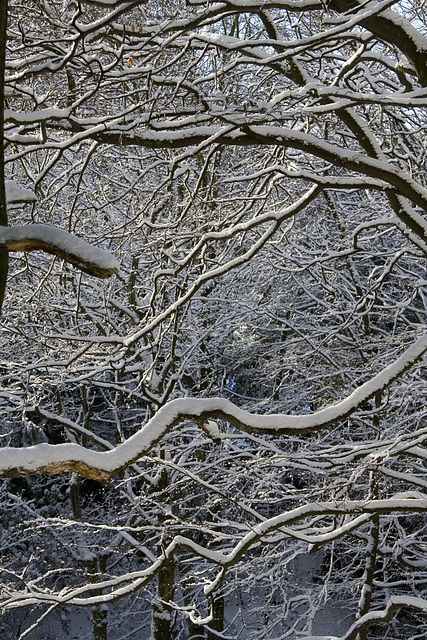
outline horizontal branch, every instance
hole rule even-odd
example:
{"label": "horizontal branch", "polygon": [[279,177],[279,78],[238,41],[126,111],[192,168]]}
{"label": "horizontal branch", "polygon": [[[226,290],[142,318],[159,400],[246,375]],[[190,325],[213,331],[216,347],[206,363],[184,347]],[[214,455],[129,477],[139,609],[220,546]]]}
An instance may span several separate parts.
{"label": "horizontal branch", "polygon": [[63,230],[47,225],[35,224],[22,226],[6,227],[0,227],[0,250],[12,252],[22,251],[26,252],[35,251],[43,251],[61,258],[87,273],[100,278],[106,278],[119,271],[119,264],[115,257],[75,236]]}
{"label": "horizontal branch", "polygon": [[274,435],[291,435],[315,431],[345,419],[370,398],[391,384],[423,356],[427,349],[427,335],[423,335],[395,361],[357,389],[340,402],[310,414],[300,415],[284,415],[280,414],[262,415],[253,414],[238,407],[228,400],[221,398],[200,399],[192,398],[175,399],[165,405],[134,435],[110,451],[93,451],[76,444],[62,444],[58,445],[42,444],[26,448],[0,448],[0,477],[24,476],[39,473],[57,474],[67,470],[105,483],[114,475],[121,472],[148,452],[169,431],[182,422],[193,421],[203,429],[212,437],[219,441],[218,434],[213,436],[211,420],[219,419],[228,422],[243,432],[250,433]]}
{"label": "horizontal branch", "polygon": [[[120,116],[107,123],[102,121],[88,128],[72,125],[76,132],[73,136],[60,142],[45,142],[42,149],[62,149],[69,148],[85,139],[93,139],[102,144],[138,146],[155,149],[176,149],[185,148],[188,154],[196,155],[198,151],[213,144],[219,144],[227,146],[281,146],[295,149],[322,159],[327,162],[352,172],[347,178],[349,182],[353,174],[356,179],[355,186],[360,186],[360,175],[383,182],[388,190],[403,196],[427,212],[427,189],[409,174],[385,160],[366,156],[366,152],[347,149],[320,139],[313,135],[302,131],[269,125],[260,126],[247,117],[246,123],[234,122],[225,127],[211,126],[193,126],[182,129],[174,129],[174,123],[169,123],[170,128],[160,130],[148,129],[138,130],[138,119],[123,128]],[[427,224],[423,216],[414,210],[403,212],[399,206],[396,214],[404,225],[427,244]],[[42,147],[38,144],[30,147],[8,158],[9,163],[33,151],[37,151]],[[194,148],[188,153],[189,147]]]}
{"label": "horizontal branch", "polygon": [[[380,180],[427,212],[427,189],[408,174],[387,161],[367,156],[365,152],[347,149],[320,139],[311,134],[296,130],[270,125],[261,126],[251,123],[248,117],[247,124],[237,123],[234,128],[229,126],[221,128],[212,126],[197,126],[179,130],[170,129],[161,131],[149,130],[130,132],[122,130],[96,131],[93,136],[99,142],[107,144],[125,144],[157,149],[165,148],[172,149],[195,147],[194,154],[200,149],[215,143],[227,146],[281,146],[295,149],[322,159],[335,165],[357,174]],[[403,221],[410,229],[427,243],[427,224],[421,215],[413,212],[412,219]],[[355,185],[361,185],[357,179]],[[86,134],[91,137],[89,130]]]}

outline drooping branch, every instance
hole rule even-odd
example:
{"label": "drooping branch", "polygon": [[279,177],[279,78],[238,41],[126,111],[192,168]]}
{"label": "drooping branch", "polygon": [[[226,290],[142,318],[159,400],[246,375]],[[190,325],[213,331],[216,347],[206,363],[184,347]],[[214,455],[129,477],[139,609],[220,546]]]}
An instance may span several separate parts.
{"label": "drooping branch", "polygon": [[[249,121],[232,130],[228,127],[218,128],[208,126],[202,127],[189,127],[183,131],[170,130],[158,132],[149,130],[129,134],[113,131],[103,132],[94,136],[99,142],[107,144],[117,144],[121,143],[155,149],[173,149],[208,146],[214,142],[229,146],[249,146],[257,144],[261,146],[280,146],[297,150],[307,153],[350,171],[383,181],[392,189],[425,210],[427,210],[427,190],[407,173],[395,167],[389,162],[366,156],[365,152],[356,152],[325,141],[302,131],[267,125],[263,126],[253,125]],[[412,230],[427,242],[427,226],[421,215],[413,214]]]}
{"label": "drooping branch", "polygon": [[47,225],[30,225],[0,228],[0,251],[17,252],[44,251],[59,257],[72,264],[84,272],[99,278],[106,278],[119,271],[119,265],[115,257],[98,248],[91,245],[79,238],[63,230]]}
{"label": "drooping branch", "polygon": [[342,401],[311,414],[299,415],[285,415],[279,414],[257,415],[241,409],[228,400],[221,398],[200,399],[190,398],[175,399],[163,406],[144,427],[127,440],[110,451],[104,452],[90,450],[75,444],[63,444],[59,445],[41,444],[26,448],[4,448],[0,450],[0,477],[10,477],[30,475],[37,473],[58,474],[65,471],[72,471],[80,475],[105,483],[114,475],[121,472],[145,454],[169,431],[181,423],[187,421],[193,421],[215,439],[219,441],[218,434],[213,434],[211,419],[221,419],[247,433],[278,435],[291,435],[315,431],[346,418],[377,393],[387,387],[418,361],[427,350],[427,335],[423,335],[395,361],[357,389]]}
{"label": "drooping branch", "polygon": [[415,70],[422,86],[427,86],[427,40],[416,27],[398,13],[391,10],[382,11],[370,16],[365,16],[363,11],[364,5],[360,0],[354,0],[349,3],[348,0],[331,0],[330,7],[337,12],[349,14],[349,10],[353,12],[362,9],[361,14],[360,25],[367,29],[379,39],[391,44],[403,52],[405,56],[409,59]]}

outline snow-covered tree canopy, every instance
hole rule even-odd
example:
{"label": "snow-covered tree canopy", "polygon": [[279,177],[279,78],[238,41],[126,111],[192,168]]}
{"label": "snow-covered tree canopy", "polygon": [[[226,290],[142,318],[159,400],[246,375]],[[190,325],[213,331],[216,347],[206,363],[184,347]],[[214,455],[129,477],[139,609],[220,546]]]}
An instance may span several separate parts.
{"label": "snow-covered tree canopy", "polygon": [[[0,297],[2,301],[0,379],[0,461],[6,529],[0,559],[6,570],[0,604],[6,612],[21,607],[71,605],[92,608],[94,638],[121,637],[119,604],[124,596],[136,615],[152,610],[152,638],[226,637],[238,638],[239,623],[247,638],[300,637],[368,638],[384,628],[414,638],[427,608],[424,514],[427,508],[425,399],[427,211],[427,3],[413,0],[289,0],[265,1],[150,0],[8,1],[0,9],[3,153],[0,163]],[[292,594],[288,578],[308,551],[319,552],[319,574]],[[322,606],[341,601],[340,624],[321,629]],[[22,633],[36,633],[44,615],[38,608]],[[248,611],[259,607],[264,621],[256,626]],[[25,545],[24,564],[12,552],[15,544]],[[256,580],[264,601],[263,609],[250,589]],[[67,578],[65,557],[79,569]],[[56,557],[42,556],[51,543]]]}

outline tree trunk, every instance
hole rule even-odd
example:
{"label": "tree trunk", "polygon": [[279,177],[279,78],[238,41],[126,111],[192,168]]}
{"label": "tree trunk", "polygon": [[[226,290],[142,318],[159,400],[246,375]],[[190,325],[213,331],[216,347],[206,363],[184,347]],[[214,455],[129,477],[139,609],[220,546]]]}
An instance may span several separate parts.
{"label": "tree trunk", "polygon": [[224,628],[224,614],[225,604],[223,595],[215,598],[213,606],[213,614],[214,618],[207,633],[207,640],[216,640],[221,636],[214,632],[223,632]]}
{"label": "tree trunk", "polygon": [[[0,55],[0,103],[1,107],[0,126],[0,143],[1,147],[0,160],[0,225],[6,227],[8,223],[6,195],[5,190],[5,173],[4,150],[4,97],[5,57],[6,49],[7,27],[8,4],[7,0],[3,0],[0,4],[0,44],[1,48]],[[3,303],[8,271],[8,251],[0,251],[0,314]]]}
{"label": "tree trunk", "polygon": [[152,622],[152,636],[153,640],[173,640],[171,625],[171,610],[163,603],[173,600],[175,588],[175,563],[172,556],[159,573],[158,578],[158,600],[154,601],[153,605]]}
{"label": "tree trunk", "polygon": [[107,634],[108,624],[107,620],[108,612],[108,608],[104,605],[97,607],[93,607],[92,614],[93,640],[107,640]]}
{"label": "tree trunk", "polygon": [[[175,592],[175,561],[172,555],[165,565],[160,571],[157,578],[157,598],[153,600],[152,623],[152,640],[173,640],[171,625],[171,610],[165,603],[173,600]],[[158,489],[165,490],[170,481],[168,471],[164,468],[161,473]],[[167,544],[164,539],[162,545],[157,546],[159,555],[163,553],[163,547]],[[164,515],[159,515],[159,523],[161,526],[164,519]],[[160,453],[161,458],[165,458],[165,453],[163,449]]]}

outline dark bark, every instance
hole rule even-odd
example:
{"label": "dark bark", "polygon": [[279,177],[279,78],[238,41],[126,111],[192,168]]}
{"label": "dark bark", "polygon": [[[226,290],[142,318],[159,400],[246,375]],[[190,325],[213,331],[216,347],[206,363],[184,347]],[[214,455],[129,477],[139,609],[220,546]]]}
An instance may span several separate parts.
{"label": "dark bark", "polygon": [[[0,102],[1,106],[0,127],[0,142],[1,146],[0,161],[0,225],[6,227],[8,223],[5,184],[4,137],[4,97],[5,93],[4,89],[5,67],[7,32],[7,25],[8,5],[7,0],[3,0],[0,4],[0,45],[1,49],[0,54]],[[5,292],[8,269],[8,251],[0,251],[0,314],[2,308]]]}
{"label": "dark bark", "polygon": [[223,596],[219,596],[215,598],[213,606],[213,620],[208,631],[207,636],[207,640],[215,640],[221,637],[224,629],[224,620],[225,602]]}
{"label": "dark bark", "polygon": [[[393,45],[403,52],[413,66],[420,83],[422,87],[427,87],[427,49],[419,47],[419,32],[409,22],[402,20],[391,20],[386,11],[385,15],[377,15],[361,20],[359,24],[369,31],[379,39]],[[361,0],[354,0],[352,3],[347,0],[332,0],[329,8],[340,13],[348,12],[362,5]],[[398,12],[394,12],[397,19],[399,16]]]}

